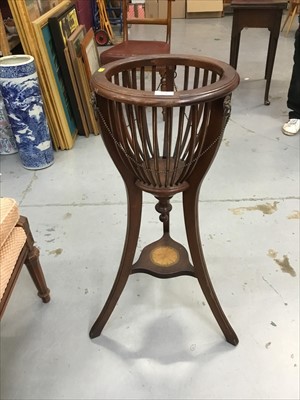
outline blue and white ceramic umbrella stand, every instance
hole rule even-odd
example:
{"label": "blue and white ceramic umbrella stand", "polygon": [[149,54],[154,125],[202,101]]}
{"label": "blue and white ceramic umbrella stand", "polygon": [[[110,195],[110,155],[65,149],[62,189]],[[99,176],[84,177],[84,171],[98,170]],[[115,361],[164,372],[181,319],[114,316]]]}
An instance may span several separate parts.
{"label": "blue and white ceramic umbrella stand", "polygon": [[7,112],[9,120],[17,145],[22,163],[24,168],[36,170],[48,167],[54,163],[54,154],[47,122],[37,74],[33,57],[29,55],[17,55],[7,56],[0,58],[0,88]]}
{"label": "blue and white ceramic umbrella stand", "polygon": [[7,113],[3,99],[0,91],[0,155],[7,155],[17,153],[18,151],[14,136],[8,119]]}

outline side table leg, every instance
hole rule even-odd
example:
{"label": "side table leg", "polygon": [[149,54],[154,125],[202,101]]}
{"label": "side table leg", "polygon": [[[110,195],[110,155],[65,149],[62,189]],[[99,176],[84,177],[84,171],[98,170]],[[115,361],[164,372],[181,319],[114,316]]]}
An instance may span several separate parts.
{"label": "side table leg", "polygon": [[278,40],[280,32],[280,27],[282,15],[282,9],[274,15],[274,20],[272,25],[269,29],[270,31],[270,35],[268,49],[266,65],[265,74],[266,84],[264,100],[264,105],[270,105],[269,97],[269,93],[274,64],[277,47]]}
{"label": "side table leg", "polygon": [[39,259],[39,250],[34,245],[33,247],[25,261],[25,264],[34,283],[38,291],[38,295],[42,300],[44,303],[48,303],[50,300],[50,291],[47,286],[46,283],[42,268],[41,267]]}
{"label": "side table leg", "polygon": [[241,31],[233,19],[232,30],[231,38],[230,53],[230,62],[229,62],[232,67],[236,69],[237,68],[239,49],[240,43]]}
{"label": "side table leg", "polygon": [[271,34],[270,38],[269,49],[269,54],[267,58],[266,74],[265,79],[266,77],[266,84],[264,100],[264,104],[266,105],[270,105],[269,96],[269,92],[270,88],[273,69],[276,51],[278,39]]}

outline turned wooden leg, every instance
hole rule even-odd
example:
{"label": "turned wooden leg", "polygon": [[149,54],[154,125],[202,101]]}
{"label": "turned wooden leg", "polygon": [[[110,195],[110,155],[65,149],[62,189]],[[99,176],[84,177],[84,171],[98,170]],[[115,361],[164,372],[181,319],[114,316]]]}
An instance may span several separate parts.
{"label": "turned wooden leg", "polygon": [[90,331],[90,337],[94,338],[100,335],[105,325],[114,309],[119,298],[125,286],[129,276],[132,270],[132,266],[139,235],[141,219],[142,203],[142,191],[136,187],[134,187],[127,191],[128,199],[127,230],[123,253],[118,272],[109,296],[101,312]]}
{"label": "turned wooden leg", "polygon": [[269,96],[269,94],[271,82],[273,70],[275,58],[277,46],[279,34],[279,29],[280,27],[278,23],[278,26],[272,29],[270,33],[269,44],[268,49],[266,66],[265,73],[266,84],[264,100],[264,104],[266,105],[270,105]]}
{"label": "turned wooden leg", "polygon": [[48,303],[50,300],[50,294],[49,296],[50,291],[47,286],[46,283],[42,269],[39,260],[39,250],[34,246],[25,261],[25,264],[36,287],[38,291],[38,295],[42,300],[44,303]]}
{"label": "turned wooden leg", "polygon": [[227,341],[233,345],[238,345],[238,338],[227,319],[222,309],[215,292],[207,269],[201,243],[198,218],[198,190],[191,190],[189,189],[183,193],[183,203],[185,224],[189,246],[195,271],[195,275],[198,280],[207,301]]}
{"label": "turned wooden leg", "polygon": [[50,291],[47,286],[41,265],[39,259],[39,252],[38,248],[34,246],[34,242],[32,234],[29,225],[28,218],[21,216],[17,225],[22,227],[25,232],[27,237],[26,241],[26,245],[28,249],[28,254],[24,262],[35,285],[38,291],[38,295],[44,303],[48,303],[50,300],[50,294],[49,296]]}
{"label": "turned wooden leg", "polygon": [[234,18],[233,20],[232,32],[231,36],[230,55],[230,60],[229,62],[231,66],[236,69],[237,67],[239,51],[240,44],[241,30],[237,25]]}

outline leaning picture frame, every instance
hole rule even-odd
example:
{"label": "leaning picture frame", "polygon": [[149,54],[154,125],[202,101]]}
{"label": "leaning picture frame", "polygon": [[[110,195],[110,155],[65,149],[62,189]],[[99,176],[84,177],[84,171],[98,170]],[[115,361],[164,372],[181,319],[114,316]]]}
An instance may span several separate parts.
{"label": "leaning picture frame", "polygon": [[40,0],[25,0],[25,3],[28,14],[31,21],[32,21],[40,17],[42,14],[40,7]]}
{"label": "leaning picture frame", "polygon": [[86,34],[86,29],[84,25],[79,25],[69,38],[68,37],[67,44],[71,59],[73,60],[77,57],[82,57],[81,44]]}
{"label": "leaning picture frame", "polygon": [[60,118],[61,122],[62,142],[60,147],[65,149],[72,148],[76,138],[78,130],[73,112],[71,107],[70,102],[62,76],[60,67],[54,45],[48,22],[48,18],[55,13],[50,10],[32,23],[38,48],[43,62],[43,74],[48,84],[48,89],[51,93],[52,103],[55,108],[55,112]]}
{"label": "leaning picture frame", "polygon": [[82,55],[86,70],[89,82],[91,78],[94,73],[98,70],[100,66],[100,62],[99,57],[96,41],[95,40],[93,28],[90,28],[89,30],[82,41],[81,44]]}
{"label": "leaning picture frame", "polygon": [[30,20],[33,21],[37,19],[44,14],[56,6],[64,0],[25,0],[25,4]]}
{"label": "leaning picture frame", "polygon": [[78,86],[78,88],[82,101],[82,103],[89,128],[89,132],[98,135],[100,132],[100,128],[95,117],[94,109],[91,103],[91,91],[86,71],[82,59],[82,50],[81,45],[86,35],[86,29],[84,25],[79,25],[73,33],[68,39],[67,42],[71,63],[72,63],[76,81]]}
{"label": "leaning picture frame", "polygon": [[76,82],[77,84],[79,93],[82,100],[82,105],[84,109],[84,114],[85,112],[89,132],[92,132],[92,126],[89,115],[90,114],[88,105],[86,101],[85,102],[84,89],[83,78],[80,74],[78,66],[78,58],[81,58],[82,55],[81,50],[81,43],[84,38],[86,34],[86,29],[84,25],[79,25],[67,40],[67,47],[69,52],[70,60],[74,73]]}
{"label": "leaning picture frame", "polygon": [[67,40],[79,25],[79,21],[78,18],[75,4],[73,2],[65,8],[59,11],[52,16],[48,20],[52,35],[55,41],[58,41],[59,47],[66,47]]}
{"label": "leaning picture frame", "polygon": [[78,113],[78,108],[80,106],[76,97],[76,88],[74,88],[71,78],[65,55],[65,49],[67,46],[67,39],[75,30],[79,25],[79,23],[76,8],[74,3],[72,3],[54,14],[48,18],[48,23],[53,40],[53,43],[61,73],[75,119],[79,134],[85,135],[84,125],[80,113]]}
{"label": "leaning picture frame", "polygon": [[[42,15],[58,5],[58,4],[62,2],[62,0],[35,0],[38,2],[40,11]],[[29,0],[25,0],[27,1]]]}

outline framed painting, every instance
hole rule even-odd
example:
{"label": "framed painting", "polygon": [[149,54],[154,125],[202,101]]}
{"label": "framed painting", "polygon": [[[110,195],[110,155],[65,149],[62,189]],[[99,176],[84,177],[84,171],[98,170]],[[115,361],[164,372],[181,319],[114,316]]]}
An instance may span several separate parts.
{"label": "framed painting", "polygon": [[65,54],[65,49],[67,45],[67,40],[79,25],[75,4],[72,3],[48,18],[48,24],[53,41],[53,45],[55,50],[62,77],[77,126],[79,134],[85,135],[84,125],[80,113],[78,113],[78,109],[80,106],[76,97],[75,88],[74,88],[70,74]]}
{"label": "framed painting", "polygon": [[71,59],[73,60],[77,57],[81,57],[82,53],[81,52],[81,44],[86,34],[86,30],[84,25],[79,25],[69,38],[68,37],[67,43]]}
{"label": "framed painting", "polygon": [[63,1],[61,0],[24,0],[30,20],[33,21],[50,10],[55,7],[60,3]]}
{"label": "framed painting", "polygon": [[79,25],[77,13],[76,8],[74,3],[72,3],[64,9],[58,12],[49,18],[49,24],[50,28],[55,40],[59,42],[59,47],[66,47],[67,40]]}
{"label": "framed painting", "polygon": [[65,51],[65,56],[70,76],[74,89],[78,106],[78,110],[80,114],[81,119],[85,136],[89,137],[90,130],[88,124],[83,102],[83,98],[80,91],[80,88],[77,81],[75,73],[73,64],[72,64],[68,48],[66,46]]}
{"label": "framed painting", "polygon": [[58,114],[63,110],[65,117],[65,123],[62,127],[64,130],[63,140],[66,148],[72,147],[78,131],[76,121],[73,112],[68,94],[62,76],[61,71],[52,37],[48,23],[48,18],[41,17],[37,20],[33,21],[33,25],[37,42],[43,63],[43,75],[45,76],[45,80],[49,83],[48,88],[52,94],[52,101]]}
{"label": "framed painting", "polygon": [[74,72],[75,78],[82,101],[83,108],[85,113],[88,126],[89,132],[92,132],[92,126],[89,114],[89,110],[88,105],[85,98],[85,91],[84,87],[83,78],[80,74],[78,64],[78,58],[82,56],[81,51],[81,43],[84,38],[86,34],[86,29],[84,25],[79,25],[69,38],[67,40],[67,47],[69,52],[70,60]]}
{"label": "framed painting", "polygon": [[25,0],[25,2],[28,14],[31,21],[32,21],[40,17],[41,15],[41,11],[40,7],[39,0]]}
{"label": "framed painting", "polygon": [[95,40],[93,28],[90,28],[86,35],[81,43],[82,56],[84,61],[88,79],[90,80],[93,74],[99,69],[100,65],[99,56],[96,42]]}
{"label": "framed painting", "polygon": [[[60,3],[63,1],[61,0],[36,0],[38,1],[41,14],[42,15],[55,7]],[[29,0],[25,0],[27,1]]]}
{"label": "framed painting", "polygon": [[96,113],[93,107],[93,96],[87,76],[85,69],[84,63],[82,57],[77,57],[76,61],[78,68],[80,77],[82,78],[84,94],[84,100],[87,105],[89,112],[90,119],[91,125],[91,132],[95,135],[99,135],[100,133],[100,126],[98,118]]}
{"label": "framed painting", "polygon": [[94,111],[93,107],[91,103],[91,91],[84,64],[83,65],[81,44],[84,39],[86,35],[86,30],[84,26],[80,25],[67,40],[71,63],[72,63],[76,80],[82,101],[90,133],[94,133],[96,135],[100,133],[100,128],[95,117]]}

